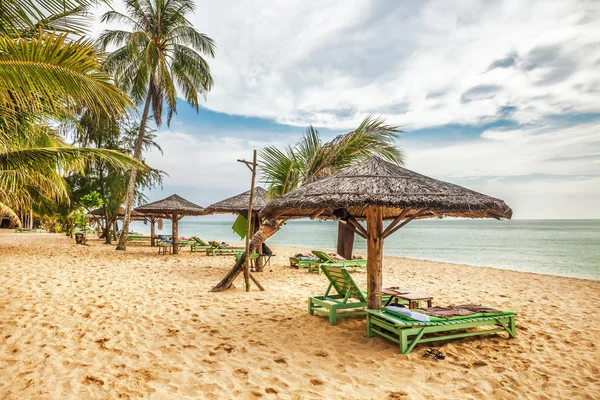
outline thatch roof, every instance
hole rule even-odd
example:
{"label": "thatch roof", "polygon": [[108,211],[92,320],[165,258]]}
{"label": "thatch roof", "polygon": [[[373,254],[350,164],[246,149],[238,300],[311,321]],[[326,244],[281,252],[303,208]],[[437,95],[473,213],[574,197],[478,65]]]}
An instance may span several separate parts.
{"label": "thatch roof", "polygon": [[[247,214],[250,197],[250,190],[245,192],[210,205],[205,209],[204,214],[225,213],[238,213]],[[261,187],[255,187],[252,207],[254,212],[258,212],[266,206],[267,202],[267,191]]]}
{"label": "thatch roof", "polygon": [[334,209],[339,216],[339,209],[346,209],[356,218],[365,218],[367,206],[380,206],[384,208],[383,213],[384,219],[392,219],[404,214],[406,218],[416,214],[416,218],[441,217],[445,216],[479,218],[511,218],[513,212],[502,200],[479,193],[454,184],[448,183],[425,176],[396,165],[375,156],[367,160],[331,176],[309,184],[270,202],[261,212],[261,217],[287,219],[307,217],[330,219],[335,218]]}
{"label": "thatch roof", "polygon": [[[139,220],[137,221],[144,220],[147,216],[148,215],[137,211],[134,208],[131,212],[131,220]],[[103,208],[98,208],[91,211],[90,214],[91,215],[95,217],[103,217],[104,213]],[[119,207],[116,214],[117,218],[121,219],[124,218],[125,214],[125,208],[123,207]]]}
{"label": "thatch roof", "polygon": [[176,194],[167,197],[167,198],[137,207],[135,210],[146,214],[163,215],[169,215],[175,213],[181,216],[184,215],[201,215],[205,209],[189,201]]}

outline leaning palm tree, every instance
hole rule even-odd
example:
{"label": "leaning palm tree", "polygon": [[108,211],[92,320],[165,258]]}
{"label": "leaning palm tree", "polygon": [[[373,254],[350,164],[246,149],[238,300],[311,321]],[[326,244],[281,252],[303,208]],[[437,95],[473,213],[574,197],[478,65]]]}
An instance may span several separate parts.
{"label": "leaning palm tree", "polygon": [[[367,116],[355,130],[338,136],[329,142],[323,143],[317,130],[310,126],[301,140],[293,147],[287,146],[284,152],[273,146],[262,149],[260,166],[263,180],[267,185],[270,197],[274,198],[292,191],[301,186],[329,176],[347,167],[369,158],[375,154],[397,164],[404,165],[404,153],[394,144],[401,132],[398,126],[388,125],[384,119]],[[282,221],[263,221],[262,225],[250,241],[250,254],[264,242],[279,230]],[[241,271],[245,261],[245,253],[222,280],[211,291],[220,291],[228,289]],[[345,231],[346,225],[340,224],[338,248],[342,240],[351,250],[354,234],[353,230]],[[352,242],[348,243],[351,237]]]}
{"label": "leaning palm tree", "polygon": [[[177,110],[177,93],[181,94],[189,104],[198,110],[200,97],[212,89],[213,81],[208,63],[201,54],[213,58],[215,53],[215,44],[211,38],[195,30],[186,16],[194,11],[195,7],[192,0],[124,0],[128,15],[113,11],[106,12],[102,18],[103,23],[118,22],[130,28],[130,30],[107,30],[100,35],[98,42],[105,49],[110,45],[119,47],[107,58],[106,65],[114,74],[121,87],[130,93],[135,102],[143,107],[138,138],[135,146],[134,157],[140,159],[144,134],[151,106],[156,125],[160,126],[162,121],[163,103],[167,105],[167,124],[169,124],[172,116]],[[124,223],[117,250],[125,250],[136,181],[136,170],[133,169],[130,174]]]}

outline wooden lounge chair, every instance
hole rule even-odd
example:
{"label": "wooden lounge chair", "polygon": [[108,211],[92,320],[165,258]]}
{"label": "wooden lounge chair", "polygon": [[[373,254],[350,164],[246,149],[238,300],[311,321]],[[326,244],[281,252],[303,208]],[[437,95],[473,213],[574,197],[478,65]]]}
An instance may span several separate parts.
{"label": "wooden lounge chair", "polygon": [[209,244],[213,246],[209,249],[206,249],[206,254],[214,256],[221,255],[230,255],[239,253],[245,251],[245,248],[239,247],[226,247],[219,243],[215,241],[210,241]]}
{"label": "wooden lounge chair", "polygon": [[[158,253],[164,255],[172,252],[173,245],[172,241],[167,241],[160,239],[158,239],[155,244],[159,249],[158,248]],[[188,240],[179,240],[177,244],[178,250],[180,250],[184,247],[192,244],[192,242]]]}
{"label": "wooden lounge chair", "polygon": [[[510,311],[504,311],[499,314],[476,314],[466,317],[458,317],[442,319],[438,318],[434,321],[424,322],[413,320],[393,314],[385,309],[381,310],[367,310],[367,337],[371,338],[376,334],[398,343],[402,354],[408,354],[417,344],[422,343],[503,332],[508,332],[510,338],[516,338],[515,318],[517,314]],[[492,329],[465,332],[466,329],[488,325]],[[438,335],[447,332],[448,334]]]}
{"label": "wooden lounge chair", "polygon": [[199,251],[211,249],[213,247],[211,244],[207,243],[201,239],[194,236],[191,241],[191,252],[199,252]]}
{"label": "wooden lounge chair", "polygon": [[[366,313],[365,309],[367,305],[366,292],[362,290],[358,287],[346,268],[338,266],[332,266],[326,263],[320,267],[330,282],[323,296],[308,297],[308,314],[313,316],[315,312],[327,316],[331,325],[335,325],[337,318],[342,317],[365,315]],[[337,313],[338,310],[355,310],[350,312]],[[337,294],[329,294],[333,288]],[[382,297],[382,302],[387,300],[387,297]]]}
{"label": "wooden lounge chair", "polygon": [[366,270],[367,261],[366,259],[338,260],[334,259],[331,255],[324,251],[314,250],[311,252],[320,259],[316,261],[310,262],[309,261],[308,272],[318,271],[317,272],[321,273],[321,266],[325,265],[343,267],[347,269],[356,270]]}
{"label": "wooden lounge chair", "polygon": [[130,235],[132,234],[128,235],[127,240],[133,242],[149,242],[151,239],[151,237],[149,236],[138,234]]}
{"label": "wooden lounge chair", "polygon": [[295,267],[299,269],[302,268],[309,268],[311,262],[315,262],[319,261],[319,258],[307,257],[290,257],[289,259],[290,263],[290,267]]}

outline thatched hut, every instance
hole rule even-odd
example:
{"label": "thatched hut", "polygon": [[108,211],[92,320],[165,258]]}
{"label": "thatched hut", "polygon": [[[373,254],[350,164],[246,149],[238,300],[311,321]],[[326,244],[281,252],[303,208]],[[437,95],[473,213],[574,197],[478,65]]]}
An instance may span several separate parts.
{"label": "thatched hut", "polygon": [[[214,214],[240,214],[247,215],[250,198],[250,190],[247,191],[210,205],[205,209],[204,213],[205,215]],[[256,187],[254,190],[253,202],[252,207],[253,213],[259,213],[267,204],[267,191],[261,187]]]}
{"label": "thatched hut", "polygon": [[[368,308],[380,308],[382,258],[383,240],[414,219],[452,217],[511,219],[512,211],[502,200],[473,191],[457,185],[437,180],[417,173],[396,165],[375,156],[365,161],[333,175],[302,187],[271,202],[262,210],[261,217],[269,219],[291,219],[304,217],[341,220],[352,226],[357,234],[367,239],[368,255],[367,271],[368,275]],[[383,220],[392,220],[391,224],[383,230]],[[366,230],[357,220],[366,220]]]}
{"label": "thatched hut", "polygon": [[177,254],[179,249],[178,246],[178,240],[179,236],[178,231],[178,221],[185,216],[197,216],[203,214],[204,208],[185,199],[176,194],[174,194],[164,199],[137,207],[135,210],[139,212],[169,219],[172,221],[173,254]]}
{"label": "thatched hut", "polygon": [[[252,234],[260,225],[260,221],[259,212],[265,207],[268,202],[268,192],[261,187],[254,187],[254,194],[252,197],[252,217],[247,216],[250,200],[250,196],[251,190],[239,194],[210,205],[204,210],[204,215],[217,214],[240,214],[246,217],[252,224],[253,229]],[[255,262],[258,271],[262,271],[263,265],[263,261],[260,256]],[[258,254],[262,254],[262,248],[260,246],[257,250]]]}

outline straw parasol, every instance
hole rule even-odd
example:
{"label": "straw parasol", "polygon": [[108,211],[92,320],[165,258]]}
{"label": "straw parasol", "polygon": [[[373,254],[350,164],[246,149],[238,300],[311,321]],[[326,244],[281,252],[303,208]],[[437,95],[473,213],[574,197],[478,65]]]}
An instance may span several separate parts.
{"label": "straw parasol", "polygon": [[185,216],[193,216],[202,215],[204,208],[189,201],[176,194],[167,197],[167,198],[140,206],[135,209],[135,211],[156,216],[160,216],[172,220],[173,255],[178,253],[178,221]]}
{"label": "straw parasol", "polygon": [[[252,197],[252,218],[248,217],[248,212],[251,190],[239,194],[228,198],[208,206],[204,211],[204,215],[217,214],[240,214],[245,216],[252,225],[253,231],[260,227],[260,223],[259,212],[267,205],[268,192],[261,187],[254,187],[254,194]],[[258,271],[262,271],[263,265],[263,259],[260,257],[254,261]],[[262,254],[262,248],[258,249],[258,254]]]}
{"label": "straw parasol", "polygon": [[[239,194],[213,204],[207,207],[204,212],[205,215],[212,214],[241,214],[246,215],[248,211],[248,207],[250,199],[250,190]],[[252,206],[253,214],[261,211],[267,204],[267,191],[261,187],[256,187],[254,190],[253,202]]]}
{"label": "straw parasol", "polygon": [[[135,210],[132,210],[131,215],[131,220],[136,221],[144,221],[147,216],[146,214],[139,212]],[[93,217],[104,217],[104,212],[103,208],[98,208],[91,211],[90,214]],[[123,219],[125,215],[125,207],[119,207],[115,215],[119,219]]]}
{"label": "straw parasol", "polygon": [[[372,309],[380,308],[382,258],[383,240],[414,219],[449,216],[453,217],[511,219],[512,211],[502,200],[473,191],[457,185],[427,177],[374,156],[365,161],[331,176],[306,185],[271,202],[262,210],[261,217],[269,219],[291,219],[304,217],[341,220],[352,226],[357,234],[367,239],[368,257],[367,267],[368,279],[368,307]],[[383,230],[383,220],[392,220],[391,224]],[[366,229],[356,220],[366,220],[367,225]]]}

